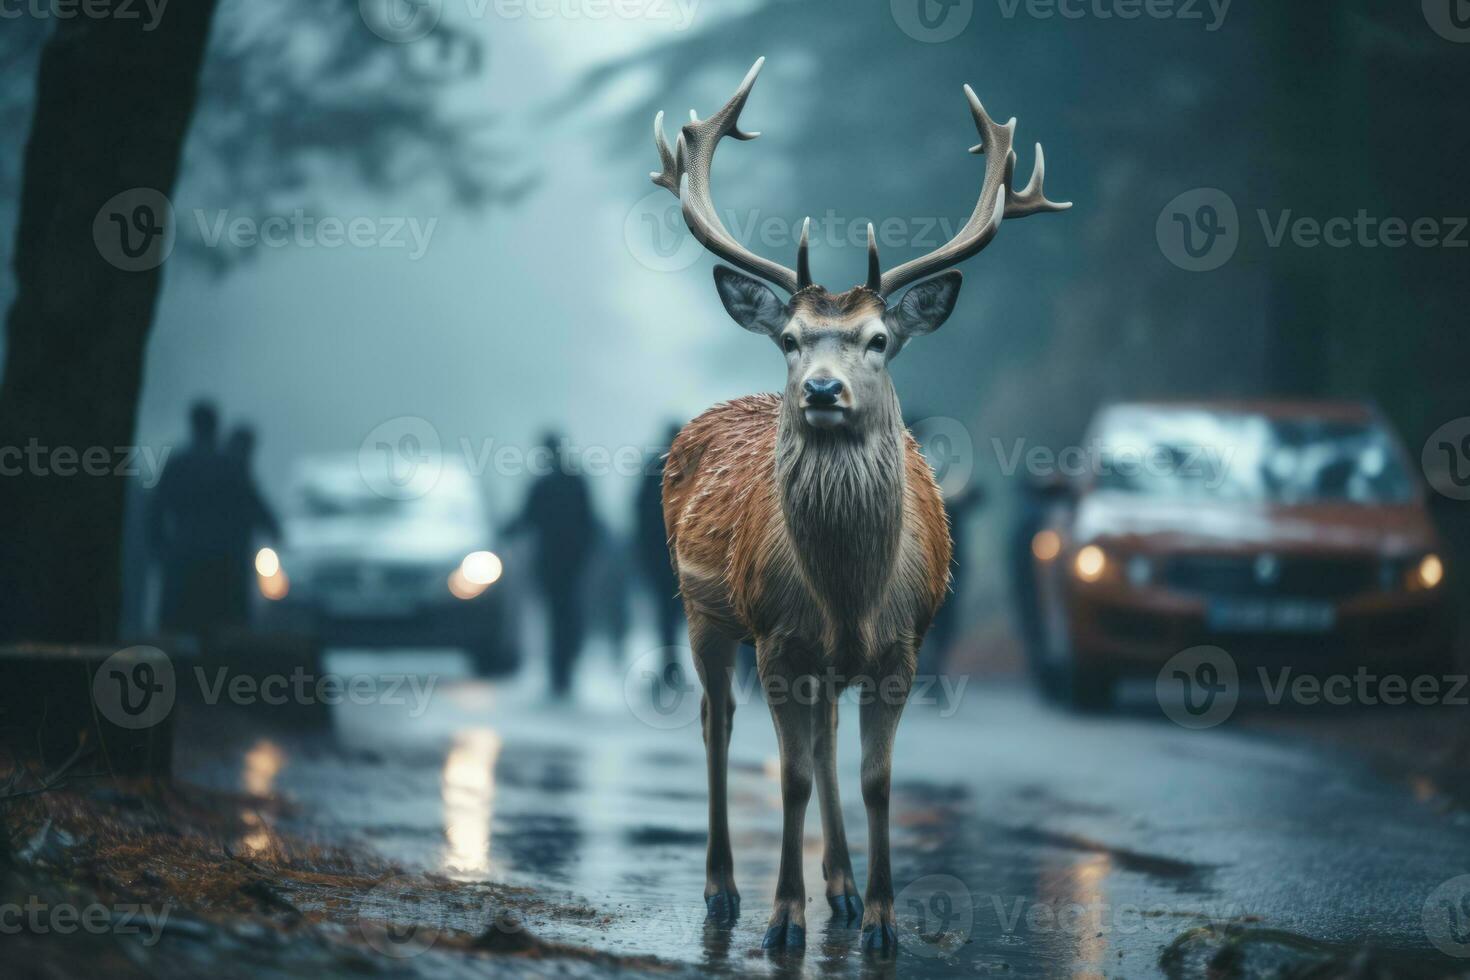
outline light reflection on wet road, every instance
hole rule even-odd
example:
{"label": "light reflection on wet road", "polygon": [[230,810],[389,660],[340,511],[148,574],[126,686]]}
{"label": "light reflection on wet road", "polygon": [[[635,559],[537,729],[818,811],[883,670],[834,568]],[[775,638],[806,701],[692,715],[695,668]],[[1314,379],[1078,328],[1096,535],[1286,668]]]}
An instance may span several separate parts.
{"label": "light reflection on wet road", "polygon": [[[1019,685],[974,682],[951,718],[931,708],[911,708],[900,729],[895,761],[893,859],[903,946],[897,971],[906,975],[1159,976],[1159,954],[1175,936],[1202,922],[1236,921],[1343,944],[1432,953],[1421,922],[1424,899],[1440,882],[1470,869],[1470,831],[1453,817],[1433,812],[1349,759],[1235,730],[1186,731],[1147,717],[1076,719],[1047,710]],[[780,827],[775,738],[765,705],[750,702],[737,710],[729,789],[742,917],[732,929],[705,927],[702,896],[706,807],[703,754],[697,722],[667,730],[649,726],[622,702],[622,679],[604,662],[590,664],[579,707],[547,705],[529,680],[495,684],[469,679],[456,658],[355,655],[333,657],[330,670],[423,670],[439,676],[428,710],[419,715],[402,705],[337,706],[329,730],[243,729],[229,737],[237,789],[282,794],[321,835],[351,834],[407,869],[533,886],[550,897],[587,903],[601,916],[528,923],[545,938],[683,962],[709,971],[865,975],[855,928],[830,923],[822,893],[820,828],[811,805],[806,836],[809,948],[801,961],[770,961],[759,950],[774,886]],[[858,790],[856,711],[844,707],[839,758],[844,806],[858,880],[864,881],[865,820]],[[218,784],[207,759],[186,757],[187,777]],[[264,825],[244,846],[270,846]]]}

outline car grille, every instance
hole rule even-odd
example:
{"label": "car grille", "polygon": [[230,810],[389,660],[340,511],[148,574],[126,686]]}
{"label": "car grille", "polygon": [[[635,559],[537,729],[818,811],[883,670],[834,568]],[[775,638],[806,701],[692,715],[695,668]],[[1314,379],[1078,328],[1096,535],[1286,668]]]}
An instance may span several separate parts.
{"label": "car grille", "polygon": [[1316,598],[1341,598],[1375,590],[1378,583],[1378,572],[1375,563],[1360,559],[1334,559],[1260,555],[1230,556],[1204,555],[1183,555],[1167,559],[1161,580],[1171,588],[1181,591],[1214,595],[1281,596]]}

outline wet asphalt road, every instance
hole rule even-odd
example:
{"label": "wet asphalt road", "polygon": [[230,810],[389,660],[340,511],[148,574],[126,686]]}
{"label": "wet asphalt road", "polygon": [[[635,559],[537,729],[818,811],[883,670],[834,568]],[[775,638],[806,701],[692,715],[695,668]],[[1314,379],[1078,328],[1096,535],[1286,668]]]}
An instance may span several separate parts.
{"label": "wet asphalt road", "polygon": [[[893,856],[902,945],[896,971],[904,976],[1159,976],[1165,947],[1195,926],[1232,923],[1291,944],[1298,937],[1350,949],[1369,944],[1404,962],[1447,971],[1470,967],[1435,950],[1423,924],[1426,898],[1445,881],[1470,871],[1470,827],[1462,815],[1434,811],[1403,786],[1347,756],[1231,726],[1192,732],[1143,714],[1081,719],[1046,708],[1020,683],[976,680],[932,706],[911,706],[899,731],[894,769]],[[814,799],[807,820],[808,949],[801,959],[766,957],[759,949],[774,886],[781,828],[775,742],[768,711],[758,700],[739,706],[731,755],[731,816],[743,915],[733,928],[706,927],[702,897],[706,801],[696,693],[653,707],[635,668],[629,682],[604,659],[586,665],[575,707],[547,704],[534,677],[499,683],[474,680],[453,654],[340,654],[327,660],[334,673],[426,671],[435,683],[422,702],[335,706],[327,729],[237,724],[225,739],[225,758],[184,755],[185,778],[283,796],[315,835],[362,840],[405,869],[530,886],[552,898],[592,906],[599,916],[529,922],[540,936],[623,954],[652,954],[699,972],[826,976],[868,976],[855,928],[830,922],[822,891],[820,831]],[[859,792],[856,708],[845,705],[839,759],[844,807],[858,881],[865,881],[865,820]]]}

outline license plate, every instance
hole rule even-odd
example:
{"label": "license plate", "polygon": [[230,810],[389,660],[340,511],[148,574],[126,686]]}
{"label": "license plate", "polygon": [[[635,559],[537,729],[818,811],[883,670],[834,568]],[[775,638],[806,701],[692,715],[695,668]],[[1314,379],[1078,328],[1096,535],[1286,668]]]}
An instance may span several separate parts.
{"label": "license plate", "polygon": [[1218,600],[1210,604],[1207,615],[1207,625],[1211,630],[1221,632],[1322,633],[1331,630],[1336,623],[1336,609],[1330,603],[1288,600],[1232,601]]}
{"label": "license plate", "polygon": [[324,603],[329,614],[341,618],[377,618],[403,616],[413,611],[414,603],[401,597],[378,595],[355,594],[327,596]]}

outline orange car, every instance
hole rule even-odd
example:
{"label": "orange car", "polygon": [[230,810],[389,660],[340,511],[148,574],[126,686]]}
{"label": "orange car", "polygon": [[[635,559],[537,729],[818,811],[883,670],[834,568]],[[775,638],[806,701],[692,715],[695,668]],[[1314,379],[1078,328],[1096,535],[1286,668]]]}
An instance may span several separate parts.
{"label": "orange car", "polygon": [[1171,656],[1195,645],[1217,645],[1234,657],[1244,681],[1260,668],[1293,667],[1298,673],[1354,673],[1361,666],[1383,674],[1443,673],[1453,667],[1452,631],[1441,544],[1426,507],[1426,492],[1392,428],[1370,407],[1355,403],[1199,403],[1117,403],[1098,412],[1083,445],[1055,456],[1056,470],[1037,474],[1059,491],[1033,500],[1036,519],[1027,532],[1033,581],[1019,591],[1034,607],[1023,614],[1033,666],[1045,690],[1079,708],[1110,704],[1117,678],[1154,675]]}

